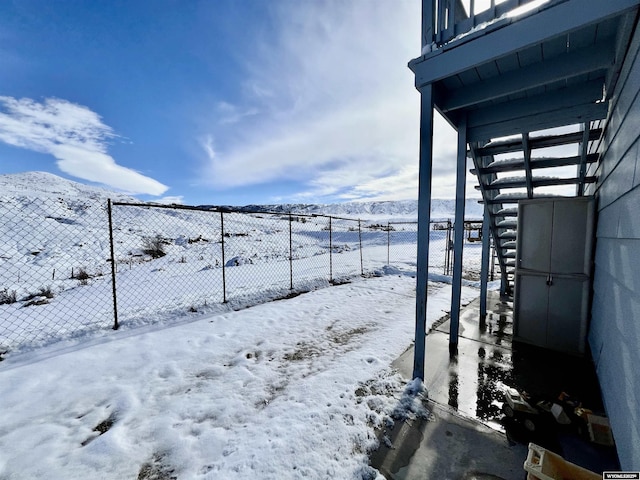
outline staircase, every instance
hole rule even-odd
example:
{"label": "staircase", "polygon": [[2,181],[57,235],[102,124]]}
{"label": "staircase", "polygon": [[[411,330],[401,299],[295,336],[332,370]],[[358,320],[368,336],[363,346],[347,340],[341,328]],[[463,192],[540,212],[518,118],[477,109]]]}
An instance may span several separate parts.
{"label": "staircase", "polygon": [[[584,123],[581,131],[559,134],[533,135],[528,132],[518,136],[487,142],[478,142],[470,144],[469,157],[473,159],[474,167],[471,172],[477,176],[479,184],[476,188],[480,190],[489,215],[490,227],[503,282],[503,294],[512,295],[515,279],[515,266],[516,258],[518,202],[525,199],[565,196],[581,196],[585,194],[585,187],[596,182],[596,176],[587,176],[588,166],[598,161],[598,153],[589,153],[589,145],[600,138],[602,132],[600,128],[592,128],[590,123]],[[532,151],[552,147],[565,146],[576,145],[576,155],[563,157],[532,157]],[[567,195],[566,185],[575,185],[575,194]]]}

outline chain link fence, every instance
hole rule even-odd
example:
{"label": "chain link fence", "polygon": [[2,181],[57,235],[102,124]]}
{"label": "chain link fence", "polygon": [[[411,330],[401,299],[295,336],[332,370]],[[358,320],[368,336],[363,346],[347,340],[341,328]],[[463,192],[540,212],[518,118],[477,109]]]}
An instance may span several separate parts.
{"label": "chain link fence", "polygon": [[[108,328],[113,325],[114,316],[108,247],[108,238],[105,234],[108,217],[106,204],[87,210],[84,203],[53,198],[30,200],[28,206],[25,199],[3,198],[7,211],[14,212],[16,216],[5,215],[0,220],[0,231],[3,239],[0,252],[0,355],[24,344],[36,347],[54,342],[60,339],[78,336],[85,331]],[[88,221],[80,223],[77,218],[82,215]]]}
{"label": "chain link fence", "polygon": [[[0,273],[0,355],[25,348],[32,348],[92,332],[167,320],[228,305],[238,308],[332,284],[343,283],[354,277],[379,272],[387,265],[410,271],[416,267],[417,222],[378,223],[330,216],[256,212],[115,202],[107,205],[90,205],[49,198],[24,217],[0,219],[0,232],[5,240],[0,253],[3,267]],[[453,227],[450,221],[431,223],[429,266],[434,273],[451,274]],[[476,226],[469,223],[464,248],[465,279],[479,279],[481,243],[473,238]],[[60,215],[41,214],[58,210]]]}

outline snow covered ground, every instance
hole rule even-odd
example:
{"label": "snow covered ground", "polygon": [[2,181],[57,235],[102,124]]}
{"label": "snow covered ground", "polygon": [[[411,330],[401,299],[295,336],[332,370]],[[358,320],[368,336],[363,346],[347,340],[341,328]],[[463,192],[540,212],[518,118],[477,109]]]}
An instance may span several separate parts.
{"label": "snow covered ground", "polygon": [[[1,479],[137,478],[142,479],[286,479],[293,478],[344,479],[383,478],[367,465],[367,452],[377,444],[374,427],[410,415],[428,415],[420,406],[418,389],[404,391],[405,384],[389,366],[411,343],[414,331],[415,281],[410,272],[387,268],[384,276],[359,280],[239,311],[214,314],[169,327],[151,326],[118,332],[78,344],[71,341],[11,357],[0,364],[0,468]],[[440,318],[450,306],[450,287],[442,282],[429,285],[428,324]],[[467,302],[477,295],[477,290],[465,286],[462,300]]]}
{"label": "snow covered ground", "polygon": [[[376,427],[408,416],[429,415],[421,406],[419,385],[406,385],[389,366],[413,341],[415,305],[415,225],[399,225],[391,232],[367,228],[359,234],[356,222],[333,221],[330,248],[326,217],[290,224],[287,217],[226,214],[223,236],[218,213],[120,207],[114,215],[116,278],[121,329],[110,330],[113,319],[106,208],[106,198],[128,203],[133,199],[66,181],[50,174],[32,173],[0,176],[0,262],[0,297],[15,292],[16,300],[0,304],[0,424],[0,479],[138,478],[143,480],[194,479],[378,478],[378,474],[367,465],[367,453],[377,444]],[[450,307],[450,287],[443,276],[432,274],[429,289],[428,324],[438,320]],[[359,205],[360,213],[379,220],[387,213],[412,212],[409,204]],[[143,252],[142,239],[161,235],[166,255],[155,259]],[[431,251],[444,251],[445,231],[433,231]],[[463,291],[463,303],[473,299],[479,292],[468,285]],[[439,274],[444,257],[432,253],[430,263]],[[277,296],[308,292],[285,300],[270,301]],[[350,282],[329,287],[331,279]],[[79,269],[88,272],[88,278],[78,278]],[[343,205],[335,211],[349,214]]]}
{"label": "snow covered ground", "polygon": [[[404,222],[416,214],[416,202],[378,202],[321,206],[297,205],[280,207],[302,211],[290,220],[288,213],[275,215],[184,210],[117,205],[112,210],[119,326],[126,329],[153,323],[174,323],[176,319],[242,308],[300,291],[307,291],[364,274],[377,274],[388,264],[400,268],[415,268],[416,244],[416,223],[395,223],[389,232],[379,228],[390,220]],[[29,172],[20,174],[0,176],[0,282],[0,356],[14,355],[67,339],[109,334],[114,323],[114,314],[107,207],[107,199],[131,203],[135,199],[62,179],[51,174]],[[443,271],[446,251],[446,230],[433,230],[431,234],[430,267],[434,273]],[[480,243],[465,244],[465,269],[472,277],[479,269]],[[144,251],[148,239],[159,241],[165,255],[155,258]],[[433,201],[438,216],[449,217],[454,201]],[[328,213],[369,218],[367,222],[319,216]]]}

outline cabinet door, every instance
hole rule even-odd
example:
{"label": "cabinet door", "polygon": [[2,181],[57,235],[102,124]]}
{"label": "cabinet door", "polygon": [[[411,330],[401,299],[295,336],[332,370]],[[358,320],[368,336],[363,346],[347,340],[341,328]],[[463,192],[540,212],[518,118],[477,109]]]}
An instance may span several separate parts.
{"label": "cabinet door", "polygon": [[550,265],[551,245],[553,218],[553,202],[544,202],[520,203],[518,215],[517,264],[517,268],[545,272],[549,271]]}
{"label": "cabinet door", "polygon": [[590,256],[593,216],[592,202],[585,200],[568,199],[554,201],[553,226],[550,267],[549,271],[558,274],[590,274]]}
{"label": "cabinet door", "polygon": [[586,334],[586,322],[588,313],[589,281],[588,277],[562,277],[552,276],[552,285],[548,288],[549,296],[548,303],[547,346],[552,349],[569,353],[583,354],[585,350]]}
{"label": "cabinet door", "polygon": [[548,296],[547,275],[517,274],[514,328],[514,338],[524,342],[544,347],[546,346],[547,334]]}

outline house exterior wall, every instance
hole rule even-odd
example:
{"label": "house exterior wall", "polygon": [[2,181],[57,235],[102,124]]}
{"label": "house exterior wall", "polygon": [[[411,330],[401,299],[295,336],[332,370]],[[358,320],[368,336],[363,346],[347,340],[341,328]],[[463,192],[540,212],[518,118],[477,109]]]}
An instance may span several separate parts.
{"label": "house exterior wall", "polygon": [[595,193],[598,200],[598,219],[593,292],[592,315],[589,336],[589,341],[605,404],[616,442],[622,469],[640,471],[640,139],[640,34],[636,31],[614,93],[610,115],[599,150],[602,154],[597,173],[599,177],[598,184],[589,188],[589,193]]}

